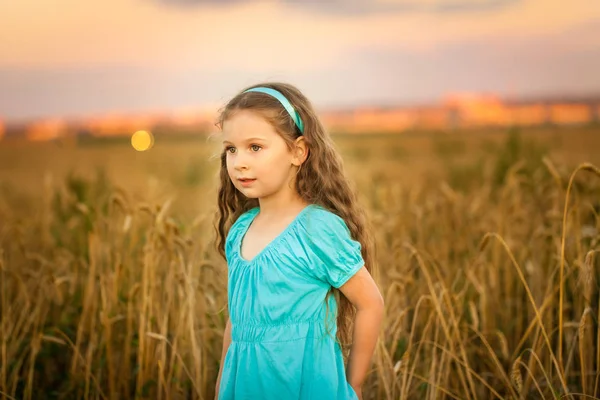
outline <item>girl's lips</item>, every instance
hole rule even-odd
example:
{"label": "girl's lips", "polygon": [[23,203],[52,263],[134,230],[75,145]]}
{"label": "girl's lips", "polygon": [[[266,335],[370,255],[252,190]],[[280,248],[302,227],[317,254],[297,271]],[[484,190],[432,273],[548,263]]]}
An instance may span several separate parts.
{"label": "girl's lips", "polygon": [[243,187],[246,187],[252,185],[256,179],[239,179],[239,181]]}

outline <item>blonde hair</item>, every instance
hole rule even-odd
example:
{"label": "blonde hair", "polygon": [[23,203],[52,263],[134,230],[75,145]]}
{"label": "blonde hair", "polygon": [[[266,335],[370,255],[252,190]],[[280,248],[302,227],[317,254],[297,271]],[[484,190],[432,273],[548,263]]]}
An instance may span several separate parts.
{"label": "blonde hair", "polygon": [[[293,120],[276,98],[265,94],[245,91],[253,87],[267,87],[277,90],[285,96],[299,114],[304,124],[303,136],[308,150],[308,157],[297,172],[295,188],[303,200],[310,204],[317,204],[341,217],[347,225],[353,239],[359,242],[366,269],[373,275],[375,266],[374,243],[364,209],[358,205],[356,192],[351,187],[345,176],[342,159],[337,151],[331,138],[320,122],[310,101],[295,87],[289,84],[277,82],[270,82],[252,86],[243,90],[230,100],[221,111],[217,125],[222,130],[223,123],[238,110],[251,110],[258,113],[270,122],[291,150],[295,139],[301,136]],[[259,206],[258,199],[248,198],[236,189],[228,176],[225,151],[221,153],[220,184],[218,195],[218,212],[215,219],[216,241],[217,250],[225,259],[225,243],[227,234],[232,225],[239,216],[250,209]],[[338,304],[337,327],[337,338],[345,354],[352,339],[351,327],[355,311],[349,300],[337,289],[332,289],[329,294],[335,295]]]}

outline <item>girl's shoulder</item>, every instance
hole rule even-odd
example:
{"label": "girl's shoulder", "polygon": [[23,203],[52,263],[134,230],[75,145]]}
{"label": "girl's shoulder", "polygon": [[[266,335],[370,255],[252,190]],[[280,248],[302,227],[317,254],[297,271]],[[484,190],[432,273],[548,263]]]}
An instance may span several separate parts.
{"label": "girl's shoulder", "polygon": [[227,233],[227,237],[226,242],[232,241],[239,233],[243,228],[248,221],[253,218],[254,215],[259,211],[259,207],[254,207],[242,213],[234,222]]}
{"label": "girl's shoulder", "polygon": [[335,213],[320,205],[312,204],[310,211],[306,215],[302,224],[309,239],[321,239],[319,240],[330,239],[333,237],[345,237],[350,235],[350,232],[344,219]]}
{"label": "girl's shoulder", "polygon": [[237,227],[238,227],[250,219],[259,212],[260,208],[258,207],[254,207],[242,213],[236,220],[232,226],[232,228]]}
{"label": "girl's shoulder", "polygon": [[339,288],[365,264],[362,255],[362,247],[360,242],[353,239],[350,231],[344,219],[333,212],[319,206],[312,208],[303,220],[301,225],[303,231],[302,238],[303,242],[301,248],[306,252],[312,274],[318,279],[326,282],[333,287]]}

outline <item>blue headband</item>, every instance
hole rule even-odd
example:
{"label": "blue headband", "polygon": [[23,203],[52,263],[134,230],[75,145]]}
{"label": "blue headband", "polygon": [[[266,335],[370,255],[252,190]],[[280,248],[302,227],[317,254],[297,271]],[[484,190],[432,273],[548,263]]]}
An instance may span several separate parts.
{"label": "blue headband", "polygon": [[282,105],[286,110],[302,134],[304,130],[303,123],[298,112],[294,108],[284,95],[278,91],[274,89],[265,87],[255,87],[245,91],[244,93],[249,92],[259,92],[264,93],[276,98]]}

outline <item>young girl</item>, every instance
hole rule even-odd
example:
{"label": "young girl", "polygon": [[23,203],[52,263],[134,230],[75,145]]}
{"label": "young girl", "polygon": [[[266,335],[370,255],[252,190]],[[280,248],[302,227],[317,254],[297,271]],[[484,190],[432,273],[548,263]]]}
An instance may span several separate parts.
{"label": "young girl", "polygon": [[[222,360],[215,391],[219,400],[242,399],[362,399],[361,388],[370,366],[383,315],[383,299],[371,276],[374,260],[371,237],[365,226],[365,216],[345,178],[341,159],[307,99],[299,90],[289,84],[267,83],[239,92],[223,109],[218,125],[222,131],[223,147],[218,198],[217,247],[228,263],[228,301],[229,317],[224,334]],[[346,346],[351,340],[347,368],[343,365]],[[354,330],[349,331],[354,316]]]}

